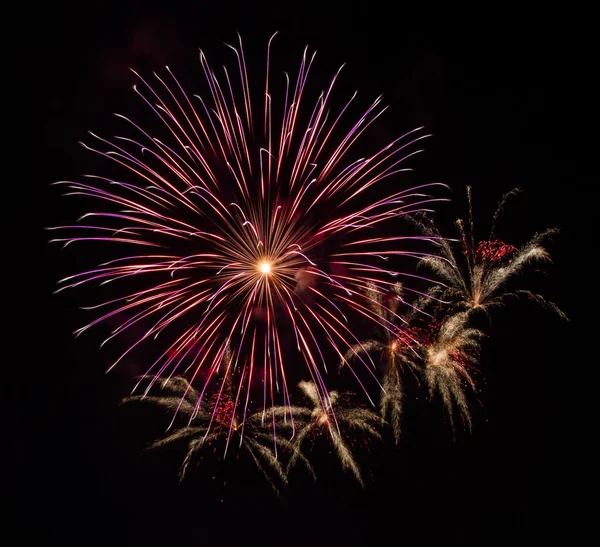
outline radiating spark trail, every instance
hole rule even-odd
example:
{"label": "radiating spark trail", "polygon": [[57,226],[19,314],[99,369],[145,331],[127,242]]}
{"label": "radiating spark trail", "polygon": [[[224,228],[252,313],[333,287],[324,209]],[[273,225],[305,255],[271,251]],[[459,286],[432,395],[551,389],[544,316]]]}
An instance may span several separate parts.
{"label": "radiating spark trail", "polygon": [[[350,159],[350,153],[365,132],[386,110],[379,96],[348,130],[342,129],[355,94],[339,110],[331,103],[339,70],[310,109],[304,108],[306,80],[315,57],[305,48],[295,81],[286,73],[280,98],[273,73],[272,37],[268,42],[266,80],[257,93],[251,85],[242,46],[227,46],[234,52],[238,69],[216,76],[203,52],[199,58],[209,93],[189,96],[168,66],[165,78],[155,74],[156,86],[140,76],[135,89],[164,131],[161,139],[150,136],[152,132],[124,116],[118,115],[133,131],[133,137],[115,137],[114,143],[89,132],[99,147],[83,146],[120,166],[122,180],[87,175],[84,182],[61,181],[71,195],[81,195],[105,207],[82,216],[86,224],[56,228],[68,234],[53,240],[67,244],[85,241],[121,243],[116,252],[126,254],[62,280],[58,291],[90,283],[111,284],[120,295],[88,309],[103,308],[102,315],[76,332],[81,333],[97,323],[117,316],[121,322],[105,342],[136,325],[146,332],[124,350],[111,369],[144,341],[168,340],[146,372],[156,378],[191,371],[191,381],[203,383],[196,406],[204,405],[205,394],[219,391],[216,372],[222,368],[238,383],[230,416],[246,416],[258,380],[264,409],[283,400],[283,414],[293,420],[288,383],[296,350],[304,362],[323,408],[328,408],[330,398],[325,379],[327,355],[342,357],[359,342],[353,331],[352,316],[365,318],[385,329],[393,329],[389,321],[373,312],[366,286],[390,287],[399,273],[389,262],[399,255],[420,259],[424,254],[399,247],[409,238],[391,234],[400,216],[428,210],[439,199],[424,193],[435,184],[398,190],[393,178],[408,168],[400,167],[416,152],[414,145],[428,136],[418,127],[368,157]],[[127,248],[151,248],[151,252],[138,251],[127,255]],[[260,115],[255,114],[254,93],[258,96]],[[359,371],[347,365],[362,386]],[[210,419],[216,419],[218,397]],[[228,436],[238,427],[231,421]],[[360,358],[371,375],[371,364]]]}

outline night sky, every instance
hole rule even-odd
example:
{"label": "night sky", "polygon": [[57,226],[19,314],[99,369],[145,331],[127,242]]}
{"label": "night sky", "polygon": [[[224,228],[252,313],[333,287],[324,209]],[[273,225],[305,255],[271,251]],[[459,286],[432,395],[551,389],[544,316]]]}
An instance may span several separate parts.
{"label": "night sky", "polygon": [[[17,181],[3,180],[23,190],[16,209],[24,240],[6,266],[22,288],[7,288],[18,297],[4,317],[16,326],[14,338],[5,342],[6,365],[18,378],[8,383],[10,454],[7,524],[19,535],[7,544],[20,545],[33,538],[43,545],[79,546],[196,545],[449,545],[578,544],[584,528],[582,504],[590,429],[585,428],[586,374],[595,359],[583,359],[581,293],[592,281],[577,278],[583,270],[579,236],[588,229],[580,212],[585,197],[583,177],[572,160],[576,47],[567,48],[554,30],[561,17],[542,23],[473,14],[433,26],[429,17],[388,13],[374,4],[324,9],[323,3],[235,5],[225,2],[162,2],[53,3],[37,14],[38,28],[23,53],[31,64],[35,145],[30,149]],[[556,303],[573,319],[567,325],[529,302],[513,303],[495,314],[481,356],[480,405],[473,403],[474,433],[453,435],[437,405],[409,404],[399,448],[389,441],[371,444],[371,453],[358,456],[368,483],[363,491],[321,454],[317,484],[300,479],[289,490],[286,505],[275,499],[252,471],[229,461],[229,488],[221,489],[209,471],[178,485],[178,453],[144,453],[141,448],[158,427],[116,404],[131,389],[130,370],[120,369],[105,375],[110,356],[97,350],[100,332],[74,340],[71,332],[85,323],[77,291],[52,295],[57,280],[74,272],[78,258],[49,245],[43,227],[71,223],[82,211],[49,183],[101,170],[102,164],[76,144],[90,130],[109,136],[122,127],[110,113],[138,113],[130,66],[148,74],[169,64],[192,92],[201,73],[196,51],[202,46],[215,61],[230,60],[222,44],[243,36],[247,57],[261,64],[269,35],[281,32],[273,54],[295,68],[305,44],[318,51],[312,84],[323,85],[341,63],[348,63],[338,88],[350,95],[356,88],[367,102],[382,93],[389,108],[371,136],[378,143],[422,124],[433,136],[413,165],[417,181],[449,183],[453,202],[439,205],[439,218],[446,223],[465,211],[464,186],[473,185],[476,225],[485,237],[493,209],[503,193],[518,185],[525,191],[510,205],[498,231],[503,240],[518,246],[538,231],[557,225],[563,231],[548,244],[554,262],[541,273],[524,276],[523,282]]]}

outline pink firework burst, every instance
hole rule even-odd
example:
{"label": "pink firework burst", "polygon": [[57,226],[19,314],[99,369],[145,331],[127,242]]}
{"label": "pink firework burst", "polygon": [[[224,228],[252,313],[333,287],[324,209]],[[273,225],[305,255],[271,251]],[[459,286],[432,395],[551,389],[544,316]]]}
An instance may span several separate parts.
{"label": "pink firework burst", "polygon": [[[408,158],[421,151],[415,146],[425,137],[420,128],[406,133],[367,157],[350,157],[351,150],[367,129],[386,109],[379,98],[349,125],[345,122],[356,92],[338,109],[331,104],[337,73],[309,108],[305,108],[305,85],[314,57],[305,49],[295,78],[270,74],[272,36],[267,46],[266,79],[256,88],[250,83],[241,38],[238,47],[229,46],[236,61],[234,72],[225,68],[219,77],[201,52],[200,61],[209,91],[205,96],[189,95],[169,68],[151,84],[140,75],[135,90],[163,131],[160,138],[121,114],[133,135],[108,140],[91,133],[96,144],[83,147],[119,165],[119,178],[87,175],[80,181],[61,181],[71,195],[84,195],[99,206],[81,217],[78,224],[53,229],[65,231],[65,236],[54,239],[67,245],[82,242],[108,243],[115,248],[111,260],[60,281],[60,290],[87,284],[111,284],[112,297],[92,308],[101,311],[94,320],[77,331],[77,335],[102,321],[120,319],[107,341],[143,326],[141,335],[125,348],[111,369],[143,344],[151,345],[158,337],[167,341],[145,372],[155,378],[184,374],[199,386],[199,404],[234,379],[226,412],[215,398],[213,416],[233,422],[238,415],[243,424],[250,403],[257,398],[265,412],[280,400],[293,421],[288,385],[295,385],[289,374],[309,373],[324,409],[332,406],[325,378],[328,358],[340,359],[360,342],[353,330],[352,316],[361,316],[386,327],[369,304],[368,284],[387,292],[403,273],[392,269],[395,258],[423,256],[401,248],[406,239],[420,239],[396,234],[399,216],[428,210],[432,202],[441,200],[427,194],[429,185],[405,189],[398,180]],[[373,375],[373,363],[357,358]],[[361,374],[347,361],[359,384]]]}

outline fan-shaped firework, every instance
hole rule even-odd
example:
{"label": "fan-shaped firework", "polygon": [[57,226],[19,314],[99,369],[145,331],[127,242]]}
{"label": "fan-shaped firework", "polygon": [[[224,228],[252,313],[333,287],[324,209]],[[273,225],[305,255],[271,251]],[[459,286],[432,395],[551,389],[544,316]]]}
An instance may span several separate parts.
{"label": "fan-shaped firework", "polygon": [[470,369],[474,369],[478,362],[479,341],[483,335],[482,331],[467,326],[467,312],[460,312],[448,317],[439,325],[432,328],[432,340],[422,346],[425,365],[425,377],[431,396],[439,395],[448,414],[453,432],[455,428],[454,412],[458,411],[465,425],[470,429],[472,425],[471,416],[464,388],[476,389]]}
{"label": "fan-shaped firework", "polygon": [[507,298],[512,297],[525,296],[539,303],[566,319],[564,313],[554,304],[546,300],[540,295],[528,290],[511,290],[506,287],[507,283],[522,272],[524,268],[535,263],[550,262],[549,252],[541,245],[545,239],[557,233],[558,229],[549,229],[537,234],[519,249],[496,239],[495,232],[495,225],[507,199],[518,192],[516,188],[503,196],[494,215],[489,238],[476,244],[475,240],[471,199],[471,189],[467,186],[468,208],[469,215],[467,224],[463,219],[456,220],[460,231],[462,258],[455,250],[451,241],[443,238],[431,219],[425,218],[417,223],[424,234],[433,236],[440,250],[439,256],[427,256],[422,259],[421,263],[432,271],[437,278],[445,284],[442,295],[454,303],[456,307],[469,313],[479,310],[488,313],[491,308],[504,304]]}
{"label": "fan-shaped firework", "polygon": [[[292,453],[288,467],[292,467],[300,460],[306,463],[301,451],[310,439],[314,441],[316,436],[323,434],[329,438],[342,467],[346,471],[351,472],[359,483],[363,485],[362,475],[352,453],[349,443],[357,433],[358,438],[366,442],[366,436],[378,439],[382,439],[377,429],[383,422],[378,415],[367,409],[350,404],[350,393],[340,394],[336,391],[332,391],[329,395],[327,407],[322,405],[315,383],[303,381],[299,383],[299,387],[312,404],[312,408],[296,406],[292,408],[299,424],[299,430],[293,444],[299,449]],[[283,409],[278,409],[280,415]]]}
{"label": "fan-shaped firework", "polygon": [[[207,385],[215,382],[220,366],[232,367],[239,385],[233,401],[244,423],[252,389],[258,382],[265,410],[279,396],[289,411],[288,380],[292,349],[305,362],[324,409],[331,405],[323,376],[328,353],[340,358],[359,341],[352,331],[351,312],[379,322],[363,289],[371,282],[382,290],[394,285],[399,274],[386,259],[414,253],[398,249],[405,237],[381,231],[383,225],[405,214],[426,210],[435,199],[423,193],[426,187],[401,189],[394,177],[403,170],[405,160],[419,151],[413,145],[426,136],[416,129],[392,141],[376,153],[350,159],[349,150],[384,110],[379,97],[362,115],[345,124],[356,93],[339,110],[331,106],[333,89],[339,70],[311,109],[304,110],[305,83],[314,58],[304,52],[295,81],[286,75],[277,80],[271,73],[270,40],[267,49],[266,80],[253,92],[242,47],[231,47],[237,60],[235,75],[226,69],[219,79],[202,52],[199,57],[209,91],[205,97],[188,95],[168,67],[164,77],[156,75],[156,88],[142,78],[134,89],[161,123],[163,138],[155,138],[147,129],[122,116],[136,137],[118,137],[112,142],[92,134],[99,148],[84,146],[119,165],[123,179],[87,175],[83,182],[60,181],[73,194],[87,196],[102,206],[82,216],[78,225],[63,227],[68,235],[55,239],[69,244],[84,241],[111,242],[117,254],[94,269],[63,279],[60,290],[88,283],[111,284],[114,296],[93,308],[106,310],[77,333],[109,318],[120,322],[108,339],[133,331],[136,324],[144,330],[114,363],[113,367],[141,344],[158,338],[169,340],[146,372],[157,378],[188,372],[193,384],[204,383],[197,396],[203,399]],[[223,361],[228,343],[232,349],[231,364]]]}
{"label": "fan-shaped firework", "polygon": [[[398,283],[386,294],[382,293],[374,284],[369,283],[367,288],[370,308],[381,318],[380,326],[377,330],[380,335],[354,346],[343,355],[342,365],[365,353],[374,353],[379,355],[383,368],[382,372],[383,382],[380,403],[381,417],[389,419],[397,444],[399,441],[401,430],[401,419],[404,397],[401,374],[404,367],[416,367],[413,345],[419,343],[411,334],[412,326],[403,318],[397,317],[397,310],[402,298],[402,286]],[[417,307],[412,308],[419,312]]]}
{"label": "fan-shaped firework", "polygon": [[185,378],[176,376],[157,380],[160,391],[157,395],[136,395],[125,398],[124,403],[148,403],[175,413],[177,423],[168,434],[148,445],[151,450],[173,444],[183,443],[187,445],[186,454],[180,469],[180,480],[184,479],[190,465],[203,450],[218,443],[228,445],[231,440],[237,437],[239,441],[239,448],[250,457],[256,467],[266,479],[276,493],[280,493],[279,485],[287,485],[287,477],[276,450],[284,450],[302,461],[312,470],[306,459],[289,440],[277,437],[273,447],[273,438],[269,427],[265,423],[264,417],[257,414],[248,416],[245,422],[241,422],[236,414],[233,398],[232,385],[226,381],[227,388],[214,396],[208,401],[203,401],[198,393]]}

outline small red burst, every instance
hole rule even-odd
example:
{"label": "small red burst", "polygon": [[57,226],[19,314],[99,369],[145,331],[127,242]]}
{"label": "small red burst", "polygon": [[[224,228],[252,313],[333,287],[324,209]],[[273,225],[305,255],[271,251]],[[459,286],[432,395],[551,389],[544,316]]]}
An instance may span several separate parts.
{"label": "small red burst", "polygon": [[481,241],[476,249],[475,256],[478,261],[493,262],[499,262],[508,259],[510,259],[517,250],[516,247],[498,240],[493,240],[489,241]]}
{"label": "small red burst", "polygon": [[455,349],[450,355],[453,361],[459,365],[464,369],[468,368],[469,364],[469,359],[467,354],[464,350],[460,349]]}
{"label": "small red burst", "polygon": [[232,422],[233,415],[235,408],[235,402],[227,395],[221,392],[220,398],[217,392],[210,397],[210,405],[214,410],[214,422],[216,427],[220,428],[224,427],[229,428]]}
{"label": "small red burst", "polygon": [[401,351],[403,349],[413,347],[416,345],[428,344],[432,343],[435,334],[439,327],[439,323],[435,318],[426,326],[409,326],[395,329],[397,338],[393,343],[393,349]]}
{"label": "small red burst", "polygon": [[453,362],[459,366],[464,370],[472,373],[477,371],[473,364],[473,358],[478,361],[479,357],[479,351],[477,348],[469,347],[465,347],[461,348],[456,348],[450,352],[450,356]]}

